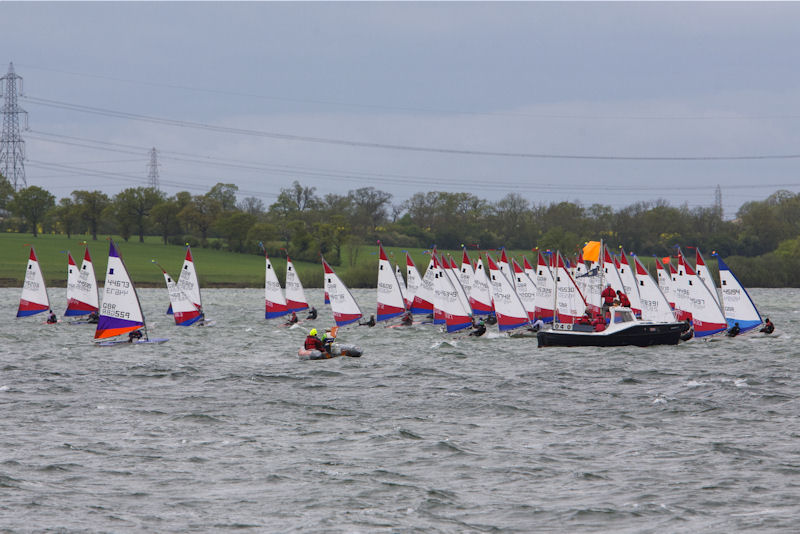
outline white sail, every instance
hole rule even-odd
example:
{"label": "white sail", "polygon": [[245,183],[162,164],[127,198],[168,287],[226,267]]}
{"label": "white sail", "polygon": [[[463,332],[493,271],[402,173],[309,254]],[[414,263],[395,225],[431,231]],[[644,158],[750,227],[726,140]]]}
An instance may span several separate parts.
{"label": "white sail", "polygon": [[555,295],[556,293],[555,312],[558,323],[574,323],[583,316],[587,308],[583,296],[580,291],[567,267],[565,262],[560,252],[556,252],[556,256]]}
{"label": "white sail", "polygon": [[265,252],[265,319],[271,319],[283,316],[289,313],[286,301],[275,271],[267,254]]}
{"label": "white sail", "polygon": [[67,302],[68,301],[67,309],[64,314],[66,316],[79,316],[98,311],[99,300],[98,299],[98,288],[91,258],[89,254],[88,248],[86,248],[80,269],[78,269],[71,255],[68,252]]}
{"label": "white sail", "polygon": [[696,248],[696,263],[695,268],[697,275],[705,284],[708,288],[717,305],[720,306],[721,304],[718,292],[713,278],[706,264],[699,248]]}
{"label": "white sail", "polygon": [[514,284],[516,292],[528,315],[529,320],[534,321],[536,306],[536,301],[537,289],[535,284],[528,276],[516,260],[512,258],[512,268],[514,272]]}
{"label": "white sail", "polygon": [[709,290],[697,276],[694,270],[684,259],[680,253],[677,277],[673,279],[675,283],[676,303],[676,309],[683,313],[675,313],[678,320],[690,319],[694,329],[694,336],[699,338],[721,332],[727,328],[727,323],[724,314],[711,295]]}
{"label": "white sail", "polygon": [[487,253],[487,261],[489,265],[490,273],[490,286],[499,330],[502,332],[531,325],[527,312],[507,277],[500,271],[499,267]]}
{"label": "white sail", "polygon": [[99,318],[94,338],[101,339],[121,335],[140,328],[144,325],[144,319],[137,293],[127,270],[113,241],[110,241],[109,255],[103,293],[103,299],[99,314]]}
{"label": "white sail", "polygon": [[537,292],[535,302],[535,318],[541,320],[545,323],[549,323],[553,321],[554,317],[555,297],[555,280],[549,266],[542,253],[538,252],[537,266],[535,282]]}
{"label": "white sail", "polygon": [[462,251],[462,261],[459,270],[459,279],[464,290],[468,298],[471,296],[472,287],[474,278],[474,270],[465,248]]}
{"label": "white sail", "polygon": [[201,317],[201,312],[198,308],[184,292],[179,288],[177,284],[167,272],[164,268],[157,264],[161,270],[164,277],[170,300],[170,305],[173,312],[173,317],[176,325],[181,326],[188,326],[197,322]]}
{"label": "white sail", "polygon": [[[412,306],[416,295],[422,283],[422,279],[413,261],[408,253],[406,253],[406,264],[407,282],[406,286],[407,290],[406,297],[406,307],[414,313],[422,313],[420,312],[414,312]],[[432,311],[432,302],[430,308]]]}
{"label": "white sail", "polygon": [[487,315],[492,314],[494,310],[492,300],[489,280],[482,261],[479,257],[476,263],[470,297],[470,305],[473,314],[482,315]]}
{"label": "white sail", "polygon": [[49,301],[43,276],[33,247],[31,247],[18,309],[17,317],[24,317],[47,311],[50,309]]}
{"label": "white sail", "polygon": [[657,258],[656,266],[657,270],[657,279],[658,285],[661,291],[667,299],[671,307],[675,310],[676,304],[676,296],[673,290],[674,288],[674,284],[673,279],[677,274],[670,262],[667,267],[662,266],[661,261]]}
{"label": "white sail", "polygon": [[435,249],[431,255],[431,259],[418,287],[415,293],[411,308],[411,312],[415,314],[429,314],[433,313],[434,285],[433,257],[435,254]]}
{"label": "white sail", "polygon": [[197,308],[202,310],[202,301],[199,282],[197,276],[190,247],[187,246],[186,256],[182,266],[181,272],[177,282],[178,287],[190,300]]}
{"label": "white sail", "polygon": [[638,289],[639,285],[636,279],[635,271],[631,266],[623,248],[621,251],[619,274],[624,287],[624,292],[628,297],[630,302],[630,306],[635,315],[641,316],[642,312],[642,306],[641,297]]}
{"label": "white sail", "polygon": [[451,277],[447,272],[447,268],[439,263],[435,255],[432,257],[433,263],[434,289],[434,324],[444,324],[447,332],[454,332],[472,326],[472,321],[469,315],[469,309],[465,308]]}
{"label": "white sail", "polygon": [[358,321],[363,315],[359,306],[347,287],[322,257],[322,261],[324,272],[325,284],[330,300],[331,309],[333,313],[334,320],[338,326],[343,326]]}
{"label": "white sail", "polygon": [[287,268],[285,282],[285,294],[287,310],[290,312],[303,310],[309,307],[305,296],[303,286],[290,259],[287,254]]}
{"label": "white sail", "polygon": [[658,285],[646,269],[638,259],[634,257],[634,262],[639,293],[642,309],[641,307],[642,320],[662,323],[675,321],[675,317],[670,305],[666,297],[660,289]]}
{"label": "white sail", "polygon": [[762,324],[761,316],[749,295],[737,278],[721,258],[717,255],[723,299],[723,311],[728,327],[738,324],[742,333],[753,329]]}
{"label": "white sail", "polygon": [[395,264],[395,275],[399,285],[400,289],[406,308],[408,308],[407,289],[399,264]]}
{"label": "white sail", "polygon": [[401,315],[406,312],[406,305],[401,290],[401,286],[381,245],[379,243],[379,255],[377,289],[377,321],[385,321]]}
{"label": "white sail", "polygon": [[464,310],[467,310],[469,316],[471,308],[468,295],[461,283],[459,275],[460,273],[452,258],[448,258],[442,253],[440,257],[442,261],[440,267],[444,269],[445,274],[449,279],[451,284],[456,292],[459,299]]}

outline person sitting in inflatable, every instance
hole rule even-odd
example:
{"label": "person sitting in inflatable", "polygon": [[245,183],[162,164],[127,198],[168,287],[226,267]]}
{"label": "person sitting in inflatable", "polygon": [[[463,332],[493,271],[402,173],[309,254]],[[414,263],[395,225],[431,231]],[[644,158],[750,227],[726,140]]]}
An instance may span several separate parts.
{"label": "person sitting in inflatable", "polygon": [[317,329],[313,328],[310,331],[306,339],[305,338],[304,348],[307,350],[317,350],[321,352],[325,352],[325,348],[322,341],[317,337]]}
{"label": "person sitting in inflatable", "polygon": [[335,337],[330,329],[326,329],[325,333],[322,336],[321,341],[325,351],[329,353],[331,352],[331,344],[335,341]]}

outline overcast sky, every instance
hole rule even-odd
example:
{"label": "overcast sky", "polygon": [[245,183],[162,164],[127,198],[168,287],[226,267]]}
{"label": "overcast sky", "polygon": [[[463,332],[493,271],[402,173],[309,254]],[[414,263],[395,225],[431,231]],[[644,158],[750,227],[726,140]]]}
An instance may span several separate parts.
{"label": "overcast sky", "polygon": [[241,197],[256,196],[269,205],[294,179],[324,194],[371,186],[393,193],[395,204],[422,190],[467,191],[492,201],[516,191],[534,203],[567,200],[621,206],[659,198],[693,207],[712,205],[717,184],[721,186],[726,217],[732,217],[744,201],[762,199],[778,189],[800,190],[800,3],[390,3],[0,3],[0,75],[5,75],[10,62],[23,79],[24,97],[18,102],[28,113],[30,131],[25,132],[27,181],[65,197],[76,189],[102,189],[111,195],[126,187],[147,184],[149,149],[158,149],[160,187],[169,194],[185,189],[200,195],[218,181],[238,184]]}

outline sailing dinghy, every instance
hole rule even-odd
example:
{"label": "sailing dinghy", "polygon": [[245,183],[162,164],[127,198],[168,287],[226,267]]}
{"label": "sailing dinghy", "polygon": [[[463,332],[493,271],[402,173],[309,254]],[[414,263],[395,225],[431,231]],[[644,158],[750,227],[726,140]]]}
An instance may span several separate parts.
{"label": "sailing dinghy", "polygon": [[[102,305],[100,309],[99,319],[94,337],[98,346],[107,346],[128,343],[138,344],[167,342],[167,338],[149,339],[139,299],[132,281],[116,246],[113,240],[109,240],[110,245]],[[123,335],[140,329],[144,329],[143,336],[138,339],[130,338],[126,340],[110,340],[110,338]]]}
{"label": "sailing dinghy", "polygon": [[43,276],[33,247],[31,246],[29,257],[27,264],[25,278],[19,303],[17,317],[26,317],[50,310],[50,305]]}
{"label": "sailing dinghy", "polygon": [[285,282],[285,290],[286,304],[288,312],[305,310],[309,308],[304,292],[302,284],[291,260],[287,254],[287,268]]}
{"label": "sailing dinghy", "polygon": [[399,316],[406,312],[406,307],[402,292],[402,287],[388,259],[382,246],[379,243],[379,257],[377,291],[377,321],[386,321]]}
{"label": "sailing dinghy", "polygon": [[87,246],[80,269],[79,270],[71,254],[67,251],[68,257],[67,298],[67,308],[63,315],[69,317],[87,315],[98,310],[98,288],[91,258]]}
{"label": "sailing dinghy", "polygon": [[271,319],[283,316],[289,313],[286,302],[279,281],[268,256],[265,251],[265,319]]}
{"label": "sailing dinghy", "polygon": [[203,319],[203,314],[184,292],[180,289],[176,283],[162,266],[153,261],[161,270],[165,279],[166,284],[170,300],[170,305],[173,312],[173,317],[176,325],[181,326],[188,326],[197,323]]}
{"label": "sailing dinghy", "polygon": [[740,334],[754,329],[762,324],[761,316],[748,293],[721,257],[717,256],[722,290],[722,302],[724,315],[729,329],[736,323],[739,323]]}
{"label": "sailing dinghy", "polygon": [[339,327],[353,323],[361,319],[363,315],[359,306],[347,287],[333,270],[323,257],[322,262],[324,271],[325,287],[329,295],[331,308],[334,320]]}

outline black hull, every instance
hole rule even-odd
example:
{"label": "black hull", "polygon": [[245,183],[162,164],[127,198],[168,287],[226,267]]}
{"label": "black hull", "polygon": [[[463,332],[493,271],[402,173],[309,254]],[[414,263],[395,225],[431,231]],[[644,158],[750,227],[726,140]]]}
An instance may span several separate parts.
{"label": "black hull", "polygon": [[667,323],[665,324],[637,324],[613,334],[593,333],[579,333],[568,331],[551,330],[538,332],[537,338],[539,347],[560,346],[599,346],[603,347],[614,346],[637,346],[644,347],[654,345],[674,345],[678,343],[682,332],[683,323]]}

